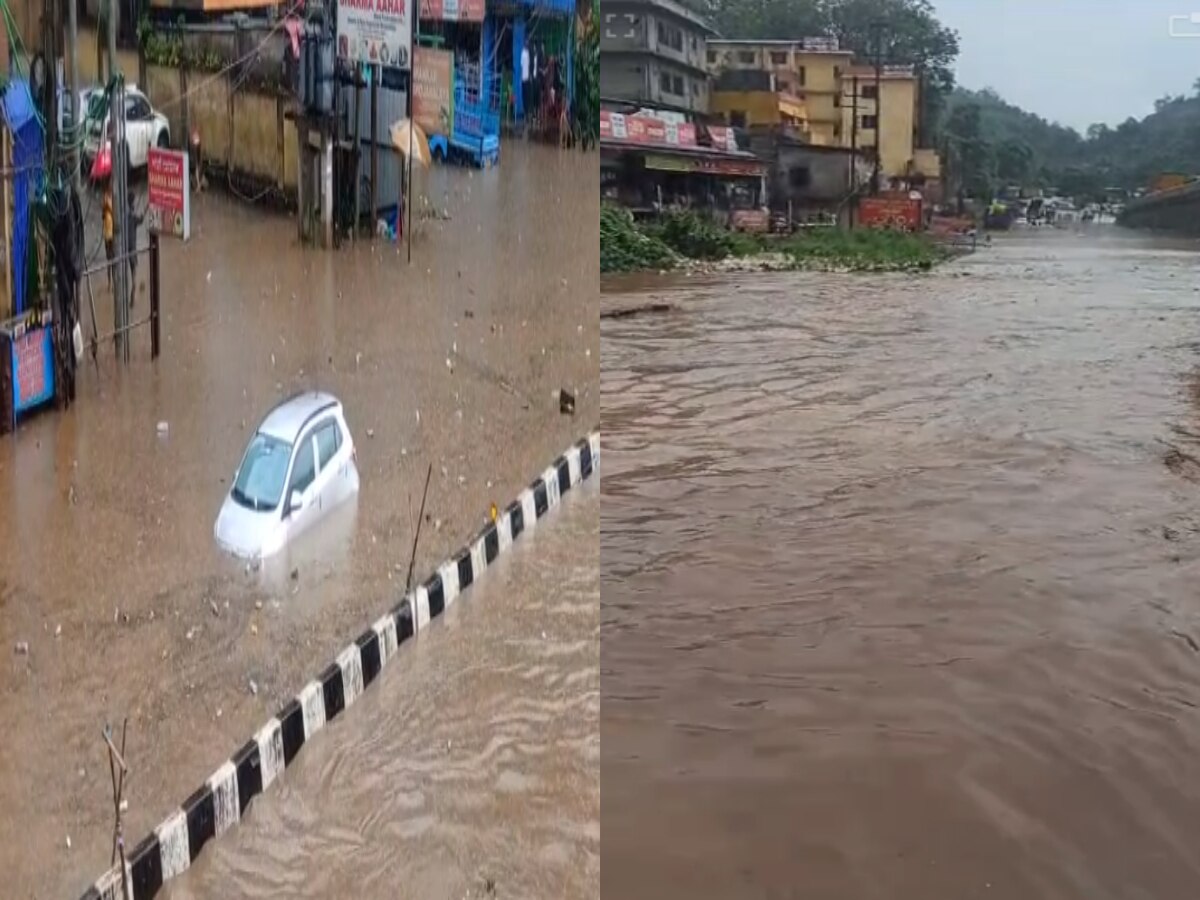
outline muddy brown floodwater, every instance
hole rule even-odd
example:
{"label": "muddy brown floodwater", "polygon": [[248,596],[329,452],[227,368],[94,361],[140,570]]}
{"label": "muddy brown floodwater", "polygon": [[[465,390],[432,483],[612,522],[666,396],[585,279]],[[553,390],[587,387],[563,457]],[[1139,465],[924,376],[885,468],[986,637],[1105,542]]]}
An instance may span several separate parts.
{"label": "muddy brown floodwater", "polygon": [[[411,268],[394,246],[364,242],[331,254],[297,246],[295,219],[267,215],[212,191],[195,200],[192,242],[164,245],[164,356],[152,364],[145,332],[134,338],[132,365],[119,371],[106,345],[97,368],[85,360],[76,407],[30,419],[15,437],[0,439],[0,721],[5,725],[0,785],[0,861],[5,897],[76,897],[108,866],[113,807],[101,727],[129,715],[127,835],[135,842],[155,826],[337,652],[401,595],[427,464],[434,472],[416,569],[422,577],[480,525],[491,501],[504,505],[558,454],[598,424],[598,157],[511,142],[500,166],[487,172],[437,169],[431,187],[450,216],[415,243]],[[362,496],[314,540],[260,573],[220,556],[212,541],[213,520],[251,431],[270,406],[290,392],[319,385],[342,398],[359,453]],[[559,414],[558,388],[576,391],[576,415]],[[112,316],[99,289],[101,328]],[[149,305],[141,293],[134,314]]]}
{"label": "muddy brown floodwater", "polygon": [[589,481],[507,555],[400,658],[365,695],[290,767],[270,793],[258,798],[235,832],[211,847],[184,876],[167,884],[163,900],[217,900],[224,897],[395,900],[406,898],[547,898],[581,900],[600,896],[599,484]]}
{"label": "muddy brown floodwater", "polygon": [[605,472],[602,518],[602,766],[605,893],[616,897],[1015,898],[1194,898],[1200,878],[1200,680],[1200,256],[1197,245],[1101,230],[1006,237],[980,253],[923,277],[784,275],[639,286],[603,297],[602,307],[654,301],[677,305],[675,312],[603,322],[602,378]]}

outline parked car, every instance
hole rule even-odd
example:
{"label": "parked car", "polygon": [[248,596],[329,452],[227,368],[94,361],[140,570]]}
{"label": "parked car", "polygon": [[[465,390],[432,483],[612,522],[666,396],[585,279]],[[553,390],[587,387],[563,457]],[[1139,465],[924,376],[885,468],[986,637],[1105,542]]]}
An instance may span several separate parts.
{"label": "parked car", "polygon": [[[146,167],[150,147],[167,148],[170,144],[170,127],[166,116],[153,110],[147,97],[134,86],[128,86],[125,93],[126,127],[125,143],[128,149],[130,171]],[[85,120],[86,128],[84,143],[85,164],[93,180],[107,178],[111,173],[111,145],[113,134],[113,123],[111,115],[106,114],[102,119],[98,117]]]}
{"label": "parked car", "polygon": [[[78,100],[81,120],[86,124],[93,98],[102,98],[104,91],[103,87],[98,85],[91,85],[78,90]],[[69,132],[72,124],[73,111],[70,104],[70,92],[69,87],[60,88],[59,117],[59,131],[64,135]]]}
{"label": "parked car", "polygon": [[321,522],[338,504],[357,495],[360,486],[355,447],[339,400],[326,392],[307,392],[288,399],[270,411],[250,441],[214,525],[214,538],[222,548],[242,558],[263,558],[276,553],[292,539]]}

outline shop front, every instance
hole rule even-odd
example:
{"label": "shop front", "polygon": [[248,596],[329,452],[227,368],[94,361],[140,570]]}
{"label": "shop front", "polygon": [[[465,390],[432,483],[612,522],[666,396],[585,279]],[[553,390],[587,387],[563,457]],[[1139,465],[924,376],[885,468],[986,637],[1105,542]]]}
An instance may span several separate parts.
{"label": "shop front", "polygon": [[462,156],[476,165],[494,165],[499,156],[502,103],[497,67],[499,37],[496,32],[496,20],[487,12],[485,0],[420,0],[418,45],[414,52],[414,115],[429,135],[432,150],[442,156]]}
{"label": "shop front", "polygon": [[628,207],[635,215],[646,216],[682,209],[698,211],[735,227],[757,230],[766,223],[764,185],[766,165],[752,154],[738,150],[729,129],[672,123],[646,115],[629,116],[601,111],[601,199]]}

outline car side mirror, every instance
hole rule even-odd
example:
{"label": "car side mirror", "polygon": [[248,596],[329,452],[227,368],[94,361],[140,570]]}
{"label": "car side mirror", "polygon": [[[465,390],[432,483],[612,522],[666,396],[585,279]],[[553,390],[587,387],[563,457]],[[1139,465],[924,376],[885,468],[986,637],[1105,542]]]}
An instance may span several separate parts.
{"label": "car side mirror", "polygon": [[297,490],[293,490],[289,496],[288,511],[289,515],[301,510],[303,506],[303,501],[301,492]]}

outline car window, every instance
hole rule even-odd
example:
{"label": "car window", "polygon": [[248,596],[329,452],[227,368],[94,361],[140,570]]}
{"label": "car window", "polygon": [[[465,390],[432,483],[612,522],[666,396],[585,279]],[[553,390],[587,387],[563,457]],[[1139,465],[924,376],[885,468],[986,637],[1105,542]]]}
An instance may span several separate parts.
{"label": "car window", "polygon": [[149,119],[151,115],[151,111],[148,102],[144,98],[137,96],[132,96],[126,99],[127,118],[137,121]]}
{"label": "car window", "polygon": [[322,470],[339,450],[342,442],[340,428],[336,420],[330,419],[319,427],[317,431],[317,439],[319,459],[319,466]]}
{"label": "car window", "polygon": [[288,443],[260,433],[255,435],[247,450],[237,474],[231,494],[235,502],[247,508],[257,510],[273,510],[278,506],[282,495],[292,448]]}
{"label": "car window", "polygon": [[314,482],[316,474],[316,467],[313,447],[312,432],[308,431],[297,449],[292,475],[290,489],[294,491],[304,491]]}

